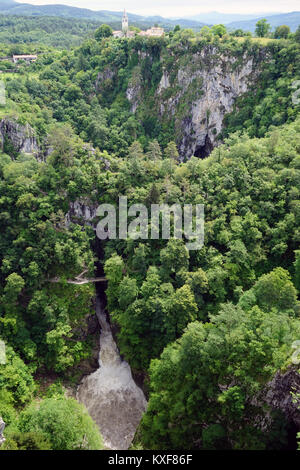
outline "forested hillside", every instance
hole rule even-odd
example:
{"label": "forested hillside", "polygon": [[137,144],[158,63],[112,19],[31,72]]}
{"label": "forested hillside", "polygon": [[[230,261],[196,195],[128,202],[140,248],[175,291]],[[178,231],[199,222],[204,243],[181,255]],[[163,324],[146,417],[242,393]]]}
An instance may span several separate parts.
{"label": "forested hillside", "polygon": [[92,36],[94,31],[100,24],[99,22],[90,20],[75,19],[51,17],[30,18],[25,18],[21,16],[9,16],[0,14],[0,43],[11,44],[13,51],[22,53],[25,47],[38,50],[44,45],[62,49],[70,48],[75,46],[79,46],[84,39]]}
{"label": "forested hillside", "polygon": [[[64,390],[78,385],[98,344],[93,323],[95,284],[74,282],[82,272],[87,279],[93,279],[102,264],[107,281],[107,307],[120,352],[141,380],[149,402],[133,444],[143,449],[294,449],[299,428],[299,376],[297,363],[292,361],[294,342],[300,339],[300,231],[300,126],[298,93],[300,45],[296,38],[266,41],[221,35],[213,28],[198,34],[178,28],[162,38],[115,39],[104,35],[102,29],[70,51],[43,50],[34,64],[20,64],[17,72],[3,73],[7,101],[0,106],[0,259],[0,338],[5,342],[7,363],[0,365],[0,415],[7,425],[3,449],[103,449],[100,432],[82,405],[64,395]],[[183,240],[97,240],[95,209],[102,203],[117,205],[120,194],[128,197],[128,204],[195,204],[205,204],[205,241],[202,250],[188,251]],[[2,44],[3,55],[9,54],[11,46]]]}
{"label": "forested hillside", "polygon": [[[179,30],[175,35],[161,39],[136,37],[128,42],[115,39],[100,41],[91,38],[72,52],[42,54],[36,64],[24,69],[25,75],[7,78],[8,108],[12,106],[18,116],[18,107],[24,100],[29,104],[52,115],[56,121],[69,122],[84,141],[89,141],[100,148],[121,156],[126,154],[131,143],[138,137],[144,148],[150,140],[156,139],[164,147],[175,137],[181,159],[185,159],[194,154],[205,155],[230,132],[246,129],[250,136],[263,137],[270,127],[294,120],[300,105],[291,101],[295,92],[294,83],[299,76],[299,45],[295,42],[284,40],[274,40],[266,44],[248,39],[239,40],[226,36],[221,39],[215,34],[205,32],[199,36],[188,30]],[[29,123],[41,134],[41,123],[36,123],[38,112],[26,114]],[[10,98],[17,90],[19,94],[10,104]],[[48,120],[43,118],[43,125]]]}

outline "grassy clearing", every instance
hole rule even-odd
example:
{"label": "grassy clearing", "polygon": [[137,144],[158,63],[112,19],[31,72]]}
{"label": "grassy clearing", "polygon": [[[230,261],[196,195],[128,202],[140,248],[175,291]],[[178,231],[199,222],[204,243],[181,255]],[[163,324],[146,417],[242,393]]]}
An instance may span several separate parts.
{"label": "grassy clearing", "polygon": [[277,40],[272,38],[268,38],[262,37],[264,38],[256,37],[235,37],[236,40],[240,42],[242,42],[248,39],[249,39],[254,42],[261,43],[259,44],[265,45],[272,41],[276,41]]}

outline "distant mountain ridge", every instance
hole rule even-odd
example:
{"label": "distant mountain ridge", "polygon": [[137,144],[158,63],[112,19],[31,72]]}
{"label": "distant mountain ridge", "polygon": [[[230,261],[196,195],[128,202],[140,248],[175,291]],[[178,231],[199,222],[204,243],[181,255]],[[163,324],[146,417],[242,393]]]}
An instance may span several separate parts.
{"label": "distant mountain ridge", "polygon": [[254,32],[256,23],[259,20],[265,18],[271,26],[273,31],[277,26],[284,25],[289,26],[292,32],[295,32],[297,28],[300,24],[300,11],[294,11],[296,12],[284,13],[268,16],[268,15],[246,21],[235,21],[228,24],[226,26],[231,29],[238,29],[240,28],[244,30]]}
{"label": "distant mountain ridge", "polygon": [[[94,20],[110,24],[120,22],[123,12],[111,11],[94,11],[83,8],[72,7],[60,4],[54,5],[42,5],[42,6],[27,4],[21,4],[12,0],[0,0],[0,14],[7,15],[32,16],[55,16],[67,18],[75,18],[89,20]],[[185,28],[201,29],[205,24],[198,21],[186,19],[181,19],[177,20],[164,18],[160,16],[155,16],[145,17],[138,15],[128,13],[129,20],[133,25],[137,23],[146,26],[152,26],[154,22],[159,24],[161,26],[172,28],[178,24]]]}
{"label": "distant mountain ridge", "polygon": [[[187,18],[164,18],[160,16],[150,16],[146,17],[130,13],[127,14],[132,25],[143,27],[148,27],[156,23],[168,29],[172,28],[178,24],[184,28],[192,28],[199,31],[203,26],[208,25],[223,23],[231,30],[240,28],[246,31],[254,32],[256,23],[259,19],[266,18],[273,30],[278,26],[284,24],[288,25],[294,33],[300,23],[300,11],[287,13],[269,13],[262,16],[253,14],[224,14],[217,12],[213,12],[200,14]],[[55,5],[32,5],[28,3],[21,4],[13,0],[0,0],[0,14],[7,15],[30,16],[56,16],[64,18],[73,18],[96,21],[110,24],[115,27],[121,20],[123,12],[102,10],[103,11],[96,11],[59,4]]]}
{"label": "distant mountain ridge", "polygon": [[6,8],[8,8],[6,9],[12,8],[19,5],[18,3],[13,0],[0,0],[0,11]]}
{"label": "distant mountain ridge", "polygon": [[198,21],[211,24],[222,24],[226,25],[233,22],[242,21],[248,21],[263,16],[261,15],[267,16],[271,16],[279,14],[275,12],[269,12],[250,14],[223,13],[213,11],[206,13],[201,13],[185,17],[184,18],[191,20]]}

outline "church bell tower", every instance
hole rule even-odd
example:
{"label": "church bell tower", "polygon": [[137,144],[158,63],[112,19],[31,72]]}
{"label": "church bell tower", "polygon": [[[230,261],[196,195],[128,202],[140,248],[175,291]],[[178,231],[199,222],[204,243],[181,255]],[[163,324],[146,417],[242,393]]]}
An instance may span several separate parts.
{"label": "church bell tower", "polygon": [[127,36],[128,32],[128,18],[125,8],[124,11],[122,21],[122,31],[124,36]]}

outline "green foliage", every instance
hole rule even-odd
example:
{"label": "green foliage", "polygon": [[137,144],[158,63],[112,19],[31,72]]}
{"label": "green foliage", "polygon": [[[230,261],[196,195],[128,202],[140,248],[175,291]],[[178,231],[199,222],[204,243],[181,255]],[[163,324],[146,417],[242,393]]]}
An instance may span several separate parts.
{"label": "green foliage", "polygon": [[[82,229],[78,224],[66,228],[64,215],[68,206],[64,187],[69,188],[70,198],[77,197],[74,185],[83,189],[88,182],[81,171],[76,170],[81,153],[80,146],[68,126],[59,126],[49,137],[53,150],[48,163],[39,165],[34,157],[18,156],[16,160],[2,159],[2,174],[0,187],[2,220],[7,220],[1,231],[2,239],[0,249],[2,261],[1,274],[2,288],[0,292],[2,304],[0,319],[0,334],[25,360],[30,360],[32,368],[44,365],[57,371],[63,371],[89,355],[90,343],[80,340],[76,331],[82,326],[85,316],[90,313],[91,299],[94,293],[93,288],[87,285],[51,284],[49,278],[57,276],[71,278],[86,268],[92,273],[94,268],[94,256],[90,248],[91,231]],[[10,248],[14,240],[14,249]],[[80,293],[79,299],[75,300]]]}
{"label": "green foliage", "polygon": [[103,38],[107,38],[111,36],[113,31],[111,27],[109,25],[103,24],[95,31],[95,38],[97,41],[101,41]]}
{"label": "green foliage", "polygon": [[163,273],[168,279],[168,276],[172,275],[182,270],[187,270],[188,266],[189,257],[189,253],[185,246],[179,240],[171,239],[168,243],[166,248],[162,249],[160,253],[160,258],[162,266]]}
{"label": "green foliage", "polygon": [[98,429],[96,425],[88,414],[85,408],[72,398],[67,398],[55,399],[51,398],[43,400],[41,403],[35,403],[20,413],[18,427],[19,431],[23,433],[33,433],[36,435],[43,435],[50,444],[53,450],[99,450],[103,448],[102,440]]}
{"label": "green foliage", "polygon": [[8,436],[4,444],[1,448],[1,450],[23,450],[21,451],[28,450],[30,451],[35,450],[51,450],[51,446],[49,442],[46,438],[44,434],[40,432],[24,432],[26,433],[18,432],[12,432],[8,434]]}
{"label": "green foliage", "polygon": [[225,35],[227,31],[225,26],[223,24],[219,24],[211,27],[211,32],[215,35],[219,37],[221,37]]}
{"label": "green foliage", "polygon": [[[158,357],[165,345],[179,337],[188,323],[194,320],[207,321],[208,315],[218,312],[220,304],[226,301],[239,302],[246,312],[256,305],[264,312],[273,309],[294,316],[299,316],[299,306],[290,273],[294,273],[294,255],[299,237],[298,229],[299,219],[296,188],[299,176],[298,160],[299,120],[262,139],[251,139],[246,136],[233,135],[224,145],[215,150],[205,162],[193,158],[185,164],[172,167],[171,173],[166,170],[174,159],[151,160],[151,166],[144,156],[140,145],[136,143],[135,171],[131,171],[134,148],[119,173],[115,172],[112,178],[118,189],[122,184],[123,194],[127,194],[129,205],[144,198],[146,203],[175,203],[179,201],[192,204],[205,202],[205,244],[200,252],[188,252],[183,241],[172,239],[166,243],[162,240],[117,242],[109,241],[107,245],[105,270],[108,281],[107,293],[109,309],[113,319],[119,325],[118,342],[121,352],[134,368],[146,369],[152,357]],[[115,199],[117,204],[117,194],[113,192]]]}
{"label": "green foliage", "polygon": [[156,160],[161,159],[162,153],[161,155],[161,150],[158,142],[156,140],[149,142],[148,151],[146,157],[150,160]]}
{"label": "green foliage", "polygon": [[[189,30],[177,30],[172,37],[156,38],[136,38],[121,40],[110,37],[102,38],[102,34],[108,34],[107,25],[103,25],[97,30],[101,36],[99,40],[92,38],[86,40],[75,51],[39,55],[37,62],[22,70],[22,74],[29,73],[35,76],[20,80],[7,80],[8,106],[22,105],[22,110],[17,111],[34,126],[40,136],[44,138],[53,119],[63,123],[70,123],[75,131],[85,141],[90,141],[101,150],[122,157],[126,155],[131,144],[138,139],[146,150],[149,141],[157,140],[163,150],[175,136],[178,144],[181,138],[182,119],[188,119],[192,103],[203,93],[203,85],[195,78],[182,96],[177,82],[157,93],[163,70],[171,70],[170,79],[176,78],[179,65],[194,68],[207,66],[201,58],[201,51],[210,57],[212,45],[216,55],[229,54],[236,59],[234,67],[238,67],[245,54],[254,61],[254,67],[259,70],[263,64],[266,71],[260,78],[261,87],[250,92],[245,103],[239,106],[240,112],[234,111],[229,127],[229,133],[246,126],[251,135],[263,136],[271,125],[279,125],[294,119],[297,113],[291,102],[291,83],[297,78],[298,50],[294,41],[274,41],[262,46],[257,42],[235,40],[227,34],[224,25],[216,25],[197,34]],[[176,97],[177,111],[175,116],[167,110],[161,113],[162,106],[166,107],[170,97]],[[139,104],[136,113],[131,113],[127,98],[129,94],[133,96],[132,108]],[[12,149],[8,148],[6,153],[12,154]]]}
{"label": "green foliage", "polygon": [[300,250],[296,250],[298,251],[295,251],[295,256],[296,258],[294,263],[295,275],[295,285],[299,293],[300,291]]}
{"label": "green foliage", "polygon": [[279,125],[295,120],[299,113],[299,104],[293,101],[293,96],[295,92],[294,83],[300,76],[300,47],[295,43],[284,40],[270,42],[269,49],[271,56],[265,63],[259,79],[260,84],[259,88],[255,85],[244,95],[237,99],[232,113],[225,117],[225,124],[226,128],[222,134],[227,136],[235,131],[246,132],[252,137],[256,136],[262,137]]}
{"label": "green foliage", "polygon": [[[6,424],[7,425],[9,425],[15,422],[17,415],[17,413],[14,407],[15,403],[15,401],[13,395],[13,389],[12,391],[8,391],[7,387],[3,387],[3,382],[0,388],[0,415]],[[3,372],[1,376],[4,376]]]}
{"label": "green foliage", "polygon": [[251,32],[245,31],[244,30],[239,28],[240,29],[237,29],[231,32],[230,35],[236,37],[248,37],[246,36],[250,37],[252,36]]}
{"label": "green foliage", "polygon": [[164,349],[160,359],[153,360],[150,367],[151,394],[147,411],[142,421],[141,432],[142,443],[146,448],[193,449],[200,447],[206,449],[262,449],[269,443],[268,431],[262,432],[259,423],[264,414],[264,401],[254,403],[252,399],[264,386],[267,381],[277,369],[283,365],[289,354],[292,341],[299,334],[300,320],[293,320],[286,314],[271,311],[264,312],[256,306],[247,313],[240,308],[226,303],[217,315],[212,316],[209,323],[204,324],[197,322],[189,324],[181,339]]}
{"label": "green foliage", "polygon": [[271,28],[270,24],[269,23],[268,24],[266,19],[260,19],[256,24],[255,32],[257,37],[266,37],[268,34]]}
{"label": "green foliage", "polygon": [[248,308],[250,307],[252,303],[259,306],[263,310],[267,310],[271,308],[275,308],[280,312],[288,312],[291,314],[300,314],[300,305],[297,301],[297,292],[291,281],[291,277],[287,271],[279,267],[275,269],[271,272],[260,277],[251,290],[244,294],[240,299],[240,303],[243,307]]}
{"label": "green foliage", "polygon": [[[299,303],[297,298],[300,288],[299,226],[300,134],[299,107],[292,100],[294,81],[300,77],[297,34],[293,37],[282,27],[277,28],[278,41],[235,38],[244,35],[239,30],[229,35],[223,25],[203,28],[200,33],[177,28],[163,38],[112,39],[110,26],[103,25],[73,51],[49,51],[41,47],[37,63],[20,67],[18,76],[4,73],[8,105],[0,111],[21,128],[27,122],[33,127],[40,150],[39,161],[32,155],[19,154],[12,139],[5,138],[0,156],[0,299],[0,335],[7,345],[7,363],[0,366],[0,415],[8,423],[6,449],[102,449],[98,431],[84,409],[73,400],[65,399],[61,382],[90,356],[92,341],[86,320],[93,311],[94,288],[92,284],[75,284],[79,274],[93,278],[98,254],[94,230],[81,215],[103,202],[117,207],[119,195],[127,195],[128,205],[145,202],[150,214],[151,204],[205,204],[205,243],[201,250],[187,251],[186,239],[154,240],[109,239],[100,247],[104,249],[104,270],[108,283],[107,292],[108,310],[115,326],[120,352],[134,369],[150,375],[150,403],[140,431],[143,448],[261,449],[279,445],[284,433],[274,438],[277,420],[273,419],[271,427],[262,432],[266,411],[258,397],[275,372],[290,363],[292,341],[299,338]],[[209,67],[208,57],[217,61],[222,55],[228,57],[230,72],[241,65],[246,57],[262,72],[259,76],[260,86],[236,100],[234,112],[226,118],[227,139],[204,160],[193,158],[183,164],[184,155],[178,153],[183,122],[190,122],[190,106],[205,92],[206,84],[198,77],[188,83],[183,93],[178,84],[179,69],[189,74]],[[47,376],[50,370],[57,380],[46,390],[38,391],[32,374]],[[12,48],[2,47],[3,53],[30,51],[27,45],[18,42]],[[159,84],[166,69],[170,85],[164,90]],[[12,18],[11,27],[23,28],[15,34],[23,34],[24,25]],[[259,27],[261,37],[268,33],[264,21]],[[169,112],[168,102],[175,103],[175,113]],[[38,399],[21,412],[38,392]],[[53,22],[40,19],[44,29]],[[277,425],[283,432],[284,421],[280,418]]]}
{"label": "green foliage", "polygon": [[172,142],[169,142],[166,148],[164,153],[166,158],[172,160],[172,159],[176,162],[178,162],[179,156],[178,150],[175,142],[174,141],[170,141]]}
{"label": "green foliage", "polygon": [[96,21],[72,18],[62,18],[50,16],[46,17],[26,17],[11,15],[1,15],[0,20],[0,43],[10,44],[10,52],[16,54],[23,54],[35,52],[40,52],[44,49],[48,50],[53,47],[63,49],[79,46],[83,39],[92,35],[99,24],[100,23]]}
{"label": "green foliage", "polygon": [[277,39],[283,39],[281,38],[287,39],[291,31],[290,30],[289,26],[285,25],[280,25],[282,26],[279,26],[275,29],[274,36]]}
{"label": "green foliage", "polygon": [[299,25],[296,31],[294,36],[296,41],[296,42],[300,43],[300,25]]}
{"label": "green foliage", "polygon": [[[25,365],[21,358],[14,352],[10,346],[6,346],[6,363],[0,366],[0,385],[1,409],[0,407],[1,416],[6,416],[6,412],[10,416],[9,421],[12,421],[12,416],[11,405],[20,406],[32,400],[35,389],[35,384],[29,367]],[[9,321],[8,317],[7,321]]]}

